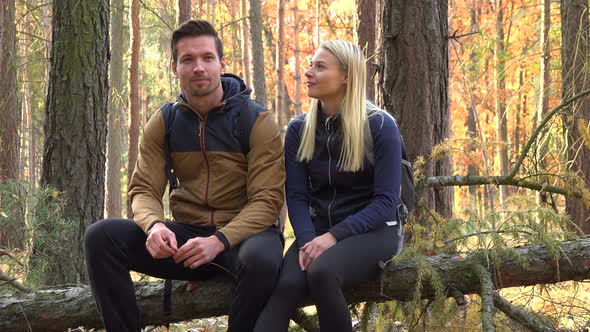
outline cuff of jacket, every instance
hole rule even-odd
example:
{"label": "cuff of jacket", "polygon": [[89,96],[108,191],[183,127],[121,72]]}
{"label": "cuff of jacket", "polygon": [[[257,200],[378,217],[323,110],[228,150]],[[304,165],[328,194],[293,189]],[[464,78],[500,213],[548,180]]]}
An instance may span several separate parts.
{"label": "cuff of jacket", "polygon": [[329,229],[329,233],[330,233],[335,237],[337,241],[340,241],[352,235],[352,233],[345,223],[342,223],[342,222],[335,225]]}
{"label": "cuff of jacket", "polygon": [[296,240],[298,248],[299,249],[307,243],[314,239],[316,236],[315,232],[306,232],[297,236]]}
{"label": "cuff of jacket", "polygon": [[145,232],[147,234],[149,234],[149,231],[158,223],[166,224],[165,223],[164,221],[156,220],[157,221],[153,221],[147,228]]}
{"label": "cuff of jacket", "polygon": [[222,243],[224,246],[224,251],[227,251],[230,247],[230,246],[229,242],[226,237],[222,232],[218,231],[217,230],[214,234]]}

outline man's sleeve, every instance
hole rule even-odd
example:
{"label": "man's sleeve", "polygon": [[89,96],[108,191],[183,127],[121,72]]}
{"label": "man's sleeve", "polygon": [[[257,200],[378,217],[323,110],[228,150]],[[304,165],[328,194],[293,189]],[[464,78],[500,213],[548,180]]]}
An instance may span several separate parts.
{"label": "man's sleeve", "polygon": [[283,157],[283,147],[278,126],[272,113],[267,111],[259,114],[250,134],[250,151],[248,155],[248,174],[247,189],[248,203],[235,218],[218,231],[227,239],[229,247],[233,247],[245,239],[267,229],[276,222],[284,201],[285,167]]}
{"label": "man's sleeve", "polygon": [[165,171],[165,157],[164,153],[165,127],[162,112],[156,112],[151,117],[144,129],[144,132],[139,147],[139,156],[130,182],[128,194],[129,194],[133,212],[134,220],[146,233],[155,222],[164,220],[164,216],[162,200],[165,190],[167,182]]}

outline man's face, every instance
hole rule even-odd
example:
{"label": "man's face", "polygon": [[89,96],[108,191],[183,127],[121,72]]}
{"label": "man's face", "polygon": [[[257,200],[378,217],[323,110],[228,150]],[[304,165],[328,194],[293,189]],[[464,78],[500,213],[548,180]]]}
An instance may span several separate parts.
{"label": "man's face", "polygon": [[224,74],[225,65],[224,60],[219,58],[216,48],[214,37],[208,36],[200,36],[196,37],[185,37],[180,39],[177,43],[176,47],[178,56],[176,62],[172,62],[172,68],[175,75],[178,78],[181,89],[187,96],[187,98],[196,97],[204,97],[213,96],[218,89],[222,89],[220,81],[221,74]]}

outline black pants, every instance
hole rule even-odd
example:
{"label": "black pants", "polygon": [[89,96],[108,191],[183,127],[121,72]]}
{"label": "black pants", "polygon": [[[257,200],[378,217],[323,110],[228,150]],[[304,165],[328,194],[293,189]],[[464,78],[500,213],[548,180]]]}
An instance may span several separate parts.
{"label": "black pants", "polygon": [[256,323],[255,332],[268,332],[287,331],[290,319],[298,306],[305,296],[310,295],[313,302],[316,306],[320,324],[320,330],[324,332],[337,332],[352,331],[352,325],[349,310],[341,288],[356,285],[375,277],[380,272],[379,261],[386,261],[393,257],[401,246],[401,237],[397,234],[398,226],[387,226],[368,233],[349,237],[337,243],[314,260],[306,272],[301,270],[298,263],[298,251],[295,242],[288,250],[283,262],[278,283],[272,295]]}
{"label": "black pants", "polygon": [[[157,277],[179,280],[201,280],[217,274],[230,272],[237,280],[234,299],[229,314],[229,332],[244,332],[251,331],[259,314],[271,294],[278,276],[282,255],[282,244],[278,230],[274,227],[248,238],[239,245],[217,256],[213,262],[223,267],[226,271],[213,264],[206,264],[196,269],[190,269],[174,262],[173,258],[153,259],[145,247],[146,235],[134,222],[129,220],[112,219],[99,221],[88,228],[85,235],[85,249],[86,265],[93,294],[107,331],[140,331],[141,323],[133,285],[130,275],[131,270]],[[212,235],[214,228],[201,227],[178,222],[168,222],[167,227],[175,233],[179,247],[191,238]]]}

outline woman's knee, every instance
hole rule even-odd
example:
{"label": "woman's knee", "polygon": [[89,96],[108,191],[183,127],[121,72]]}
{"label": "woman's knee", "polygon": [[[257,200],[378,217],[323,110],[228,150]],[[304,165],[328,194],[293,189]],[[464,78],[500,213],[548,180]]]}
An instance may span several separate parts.
{"label": "woman's knee", "polygon": [[310,266],[306,274],[307,280],[308,285],[311,290],[316,289],[321,289],[329,287],[341,287],[342,283],[341,279],[331,266],[320,261],[316,260]]}

